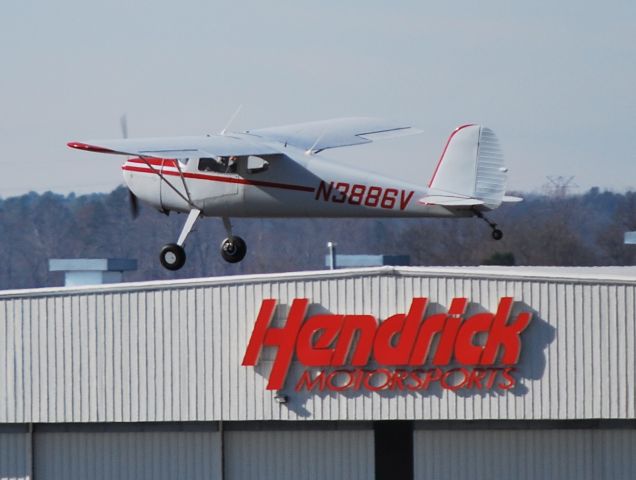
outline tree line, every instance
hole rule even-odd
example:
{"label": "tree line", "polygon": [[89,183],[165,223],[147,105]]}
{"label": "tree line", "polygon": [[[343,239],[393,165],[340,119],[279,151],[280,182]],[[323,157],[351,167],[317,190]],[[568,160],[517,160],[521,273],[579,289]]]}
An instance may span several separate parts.
{"label": "tree line", "polygon": [[583,194],[566,196],[526,195],[525,202],[503,206],[489,215],[505,233],[501,241],[491,240],[489,226],[477,218],[452,219],[233,219],[234,231],[246,240],[249,252],[243,262],[231,265],[224,262],[219,255],[219,244],[226,235],[221,220],[212,218],[199,221],[186,246],[188,260],[184,268],[177,272],[166,271],[159,265],[158,252],[163,244],[175,241],[186,217],[173,213],[167,217],[144,205],[134,221],[129,211],[127,190],[122,186],[110,193],[79,196],[50,193],[39,194],[33,193],[0,200],[0,289],[31,288],[63,284],[62,273],[48,272],[48,259],[53,258],[84,258],[121,257],[138,259],[139,270],[125,274],[126,281],[132,281],[323,269],[329,240],[338,244],[338,253],[410,255],[411,265],[451,265],[464,266],[485,264],[548,265],[564,266],[631,265],[635,263],[636,246],[623,245],[623,232],[636,229],[636,192],[616,193],[593,188]]}

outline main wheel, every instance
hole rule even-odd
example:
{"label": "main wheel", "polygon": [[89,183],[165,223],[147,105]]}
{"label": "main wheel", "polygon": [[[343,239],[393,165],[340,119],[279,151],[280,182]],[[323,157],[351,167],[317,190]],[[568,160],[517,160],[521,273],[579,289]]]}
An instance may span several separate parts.
{"label": "main wheel", "polygon": [[497,229],[493,229],[492,234],[492,238],[495,240],[499,240],[503,238],[503,233],[501,230]]}
{"label": "main wheel", "polygon": [[186,258],[185,250],[180,246],[176,244],[171,243],[163,246],[160,253],[160,261],[163,267],[169,270],[173,270],[174,271],[180,269],[185,264]]}
{"label": "main wheel", "polygon": [[221,254],[224,260],[230,263],[236,263],[241,261],[245,257],[247,250],[246,244],[244,240],[240,237],[236,236],[231,236],[223,240],[221,244]]}

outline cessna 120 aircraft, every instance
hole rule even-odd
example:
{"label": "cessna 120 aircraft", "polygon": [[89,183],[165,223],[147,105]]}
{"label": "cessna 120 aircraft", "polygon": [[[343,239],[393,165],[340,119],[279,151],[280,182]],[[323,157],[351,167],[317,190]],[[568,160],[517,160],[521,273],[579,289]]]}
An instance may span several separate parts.
{"label": "cessna 120 aircraft", "polygon": [[221,255],[227,262],[240,262],[246,254],[246,242],[232,232],[230,217],[479,217],[490,225],[495,241],[504,235],[484,214],[505,202],[516,202],[522,199],[505,195],[507,172],[497,138],[490,129],[477,125],[462,125],[451,133],[428,185],[394,180],[361,168],[348,167],[327,158],[322,152],[334,148],[369,143],[379,139],[420,132],[410,127],[372,118],[344,118],[232,133],[223,131],[219,134],[195,137],[178,137],[69,142],[68,147],[92,152],[125,155],[129,157],[121,168],[134,205],[137,197],[167,214],[171,211],[189,213],[177,242],[163,246],[159,259],[165,268],[176,271],[184,265],[186,258],[184,244],[195,223],[202,217],[221,217],[228,235],[221,244]]}

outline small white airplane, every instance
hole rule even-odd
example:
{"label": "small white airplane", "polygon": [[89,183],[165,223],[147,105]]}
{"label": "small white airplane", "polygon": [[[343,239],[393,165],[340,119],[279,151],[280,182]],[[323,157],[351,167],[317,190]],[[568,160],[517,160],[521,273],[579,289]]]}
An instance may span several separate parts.
{"label": "small white airplane", "polygon": [[177,242],[168,244],[161,249],[160,262],[168,270],[177,270],[185,264],[185,240],[200,217],[221,217],[228,235],[221,244],[221,255],[227,262],[241,262],[247,251],[245,241],[232,233],[230,217],[479,217],[490,225],[495,241],[504,235],[484,214],[505,202],[516,202],[522,199],[505,195],[507,172],[497,138],[490,129],[477,125],[462,125],[451,133],[428,185],[394,180],[361,168],[347,167],[328,158],[321,153],[328,149],[367,143],[383,138],[419,133],[415,128],[372,118],[344,118],[232,133],[224,131],[217,135],[74,142],[67,143],[69,147],[92,152],[125,155],[129,157],[122,167],[124,179],[130,191],[133,208],[137,197],[166,214],[172,211],[189,213]]}

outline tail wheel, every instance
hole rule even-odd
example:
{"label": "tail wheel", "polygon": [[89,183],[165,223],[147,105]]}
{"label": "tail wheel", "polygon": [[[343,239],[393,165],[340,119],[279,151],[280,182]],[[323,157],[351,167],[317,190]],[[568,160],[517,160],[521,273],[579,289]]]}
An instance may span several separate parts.
{"label": "tail wheel", "polygon": [[247,250],[246,244],[244,240],[240,237],[236,236],[231,236],[223,240],[221,244],[221,254],[224,260],[230,263],[236,263],[241,261],[245,257]]}
{"label": "tail wheel", "polygon": [[167,244],[161,249],[160,256],[160,261],[163,267],[169,270],[179,270],[185,264],[186,258],[185,250],[180,246],[176,244]]}
{"label": "tail wheel", "polygon": [[492,230],[492,238],[495,240],[501,240],[503,237],[503,232],[500,230],[495,228],[495,229]]}

